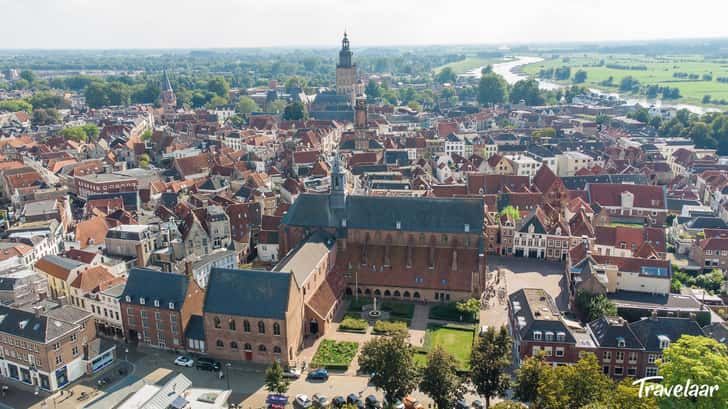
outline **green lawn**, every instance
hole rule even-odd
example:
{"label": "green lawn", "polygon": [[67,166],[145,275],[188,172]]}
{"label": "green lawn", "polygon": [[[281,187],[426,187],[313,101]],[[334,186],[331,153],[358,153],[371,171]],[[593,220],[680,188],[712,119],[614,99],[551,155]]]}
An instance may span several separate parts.
{"label": "green lawn", "polygon": [[[446,351],[454,356],[458,362],[458,367],[465,370],[469,369],[469,364],[474,338],[474,330],[472,326],[447,325],[439,325],[431,324],[428,328],[425,336],[423,352],[428,352],[437,346],[441,346]],[[414,358],[415,362],[420,365],[426,364],[426,354],[421,353],[417,353]]]}
{"label": "green lawn", "polygon": [[449,63],[435,68],[434,70],[436,73],[440,71],[446,67],[451,67],[456,74],[463,74],[472,69],[488,65],[492,65],[504,61],[500,58],[489,58],[473,56],[471,57],[467,57],[463,60],[458,61]]}
{"label": "green lawn", "polygon": [[468,314],[464,314],[457,310],[457,302],[452,302],[448,303],[436,304],[430,307],[429,318],[439,320],[471,323],[475,322],[474,318]]}
{"label": "green lawn", "polygon": [[[390,317],[393,320],[411,321],[414,311],[415,304],[377,298],[378,308],[382,310],[390,313]],[[359,297],[358,300],[352,297],[348,311],[352,313],[360,313],[363,306],[372,304],[373,302],[371,297]]]}
{"label": "green lawn", "polygon": [[316,353],[310,365],[311,368],[322,368],[346,370],[358,351],[358,343],[354,342],[327,340],[322,340]]}
{"label": "green lawn", "polygon": [[[522,67],[525,73],[535,77],[541,69],[570,66],[572,78],[575,72],[580,69],[587,72],[586,86],[604,88],[610,91],[617,91],[616,87],[624,76],[632,76],[643,84],[653,84],[666,87],[679,88],[682,98],[675,101],[696,104],[701,104],[704,95],[711,95],[713,100],[728,99],[728,83],[717,82],[717,77],[728,77],[728,60],[722,59],[706,59],[699,55],[660,56],[656,57],[640,55],[585,53],[554,56],[546,56],[544,61]],[[712,74],[712,81],[693,80],[673,77],[674,72],[697,74],[701,79],[703,74]],[[611,64],[630,66],[645,66],[647,70],[631,70],[606,67]],[[615,87],[609,88],[598,84],[612,76]],[[598,66],[603,61],[604,65]]]}

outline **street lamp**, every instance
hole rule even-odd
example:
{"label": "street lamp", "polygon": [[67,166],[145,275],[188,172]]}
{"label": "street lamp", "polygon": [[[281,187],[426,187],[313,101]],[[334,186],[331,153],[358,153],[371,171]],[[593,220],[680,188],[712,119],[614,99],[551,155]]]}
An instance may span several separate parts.
{"label": "street lamp", "polygon": [[229,390],[231,389],[230,385],[230,381],[229,370],[231,367],[232,366],[230,362],[227,362],[225,365],[226,371],[227,385],[227,389]]}

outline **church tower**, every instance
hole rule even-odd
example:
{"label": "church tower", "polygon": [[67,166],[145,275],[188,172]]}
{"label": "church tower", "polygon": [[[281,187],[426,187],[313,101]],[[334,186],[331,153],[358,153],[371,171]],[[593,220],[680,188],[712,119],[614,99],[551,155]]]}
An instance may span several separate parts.
{"label": "church tower", "polygon": [[356,96],[362,92],[359,89],[357,69],[356,65],[352,61],[353,53],[350,48],[350,44],[347,33],[344,32],[341,49],[339,53],[339,61],[336,68],[336,93],[339,95],[345,95],[350,97],[352,106],[355,102]]}
{"label": "church tower", "polygon": [[166,69],[163,72],[163,76],[161,90],[161,103],[164,110],[165,114],[170,114],[175,112],[177,104],[176,97],[172,88]]}
{"label": "church tower", "polygon": [[342,168],[340,155],[337,150],[334,159],[331,175],[331,188],[329,198],[329,207],[333,210],[343,210],[346,206],[346,177],[343,169]]}

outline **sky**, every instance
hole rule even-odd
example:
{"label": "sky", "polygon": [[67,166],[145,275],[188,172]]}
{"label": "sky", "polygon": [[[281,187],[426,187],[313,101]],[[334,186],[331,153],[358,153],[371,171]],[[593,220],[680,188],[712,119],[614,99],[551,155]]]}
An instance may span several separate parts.
{"label": "sky", "polygon": [[281,46],[290,47],[336,47],[345,28],[349,33],[353,46],[478,44],[511,45],[521,43],[618,41],[633,40],[728,37],[725,17],[728,13],[728,0],[607,0],[274,0],[0,0],[0,49],[24,48],[47,49],[182,48],[232,48]]}

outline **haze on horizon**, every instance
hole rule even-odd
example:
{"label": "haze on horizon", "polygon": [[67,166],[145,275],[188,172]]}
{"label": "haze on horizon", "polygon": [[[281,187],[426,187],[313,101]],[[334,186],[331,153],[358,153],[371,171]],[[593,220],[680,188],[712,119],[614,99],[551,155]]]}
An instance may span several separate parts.
{"label": "haze on horizon", "polygon": [[402,45],[473,44],[510,45],[520,43],[588,42],[727,37],[728,33],[724,20],[728,12],[728,2],[704,0],[683,1],[585,0],[531,0],[509,1],[453,0],[447,2],[427,0],[156,0],[0,0],[3,22],[0,26],[0,49],[231,48],[264,47],[336,47],[344,28],[348,30],[354,47]]}

